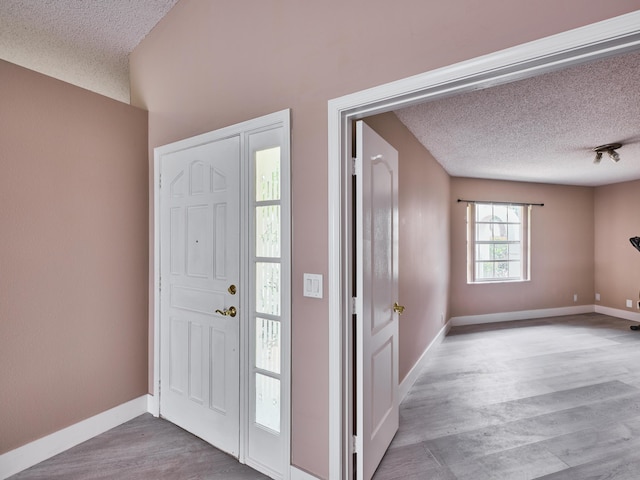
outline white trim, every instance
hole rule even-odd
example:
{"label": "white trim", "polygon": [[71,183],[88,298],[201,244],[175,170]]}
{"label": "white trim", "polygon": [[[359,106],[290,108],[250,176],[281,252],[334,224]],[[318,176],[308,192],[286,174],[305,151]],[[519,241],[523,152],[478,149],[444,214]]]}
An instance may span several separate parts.
{"label": "white trim", "polygon": [[[329,369],[328,402],[329,406],[329,478],[340,479],[342,475],[343,452],[345,447],[342,440],[343,434],[343,415],[342,411],[343,399],[343,388],[342,384],[343,370],[343,364],[347,363],[343,356],[343,343],[342,318],[347,318],[344,312],[346,299],[351,298],[343,293],[343,267],[345,263],[342,257],[342,211],[343,207],[342,196],[342,187],[343,177],[341,169],[341,148],[340,143],[341,114],[334,111],[332,116],[332,106],[330,101],[329,107],[328,128],[329,133],[328,198],[328,275],[327,279],[329,320],[328,347]],[[339,161],[330,161],[336,157]]]}
{"label": "white trim", "polygon": [[81,443],[105,432],[147,412],[148,394],[137,398],[108,410],[8,452],[0,455],[0,479],[4,479],[39,463]]}
{"label": "white trim", "polygon": [[316,477],[292,465],[290,469],[290,480],[318,480],[318,477]]}
{"label": "white trim", "polygon": [[159,295],[160,283],[160,216],[160,165],[161,153],[156,149],[154,149],[154,159],[153,163],[154,175],[153,184],[151,187],[153,191],[153,223],[154,227],[153,236],[153,261],[152,265],[153,271],[153,291],[150,293],[152,298],[154,315],[153,316],[153,377],[152,381],[153,387],[154,409],[151,413],[156,417],[160,417],[160,364],[161,360],[160,355],[160,304],[161,296]]}
{"label": "white trim", "polygon": [[576,306],[554,308],[517,311],[465,316],[453,317],[449,320],[452,326],[474,325],[481,324],[502,322],[524,320],[551,317],[574,315],[594,312],[594,305],[580,305]]}
{"label": "white trim", "polygon": [[159,404],[158,397],[150,394],[148,394],[147,397],[147,409],[148,413],[150,413],[155,417],[159,417]]}
{"label": "white trim", "polygon": [[599,305],[595,305],[595,312],[627,320],[634,322],[640,322],[640,314],[632,311],[617,309],[609,307]]}
{"label": "white trim", "polygon": [[409,372],[399,384],[399,401],[402,402],[410,391],[422,372],[422,371],[431,358],[432,353],[434,352],[436,347],[440,345],[448,333],[452,325],[449,320],[441,329],[436,336],[430,343],[424,351],[418,361],[414,365]]}
{"label": "white trim", "polygon": [[[251,135],[279,130],[281,134],[280,147],[281,147],[280,200],[273,203],[281,206],[281,253],[279,261],[281,268],[281,310],[279,318],[281,329],[281,373],[273,377],[281,380],[281,421],[280,430],[282,462],[282,471],[274,470],[262,461],[251,456],[250,440],[252,435],[261,434],[264,430],[251,419],[255,409],[254,397],[250,394],[254,389],[251,372],[256,368],[254,354],[255,342],[253,337],[255,333],[254,320],[261,315],[256,312],[255,297],[255,263],[258,259],[255,254],[255,249],[252,240],[255,234],[255,209],[258,203],[255,199],[255,166],[250,161],[246,161],[247,174],[243,178],[248,182],[245,191],[250,193],[242,200],[247,202],[246,212],[248,216],[246,235],[242,235],[243,246],[249,254],[245,276],[249,285],[245,288],[250,294],[245,296],[245,311],[249,312],[244,357],[247,367],[243,368],[245,399],[244,406],[246,414],[241,425],[245,430],[245,449],[243,459],[247,465],[273,478],[289,479],[290,471],[290,449],[291,345],[291,262],[291,185],[290,110],[284,110],[269,117],[270,122],[265,122],[258,128],[245,132],[244,147],[247,160],[251,158],[252,143]],[[279,262],[273,258],[275,264]]]}
{"label": "white trim", "polygon": [[351,478],[351,471],[347,467],[349,455],[345,446],[347,431],[352,423],[348,411],[349,400],[348,387],[344,381],[348,376],[350,348],[347,325],[348,312],[347,303],[351,293],[348,278],[351,260],[350,245],[346,240],[350,237],[348,182],[349,175],[347,165],[350,156],[347,148],[349,125],[352,120],[441,97],[511,81],[596,59],[637,49],[640,44],[640,10],[631,13],[446,67],[328,101],[328,238],[329,350],[329,479]]}

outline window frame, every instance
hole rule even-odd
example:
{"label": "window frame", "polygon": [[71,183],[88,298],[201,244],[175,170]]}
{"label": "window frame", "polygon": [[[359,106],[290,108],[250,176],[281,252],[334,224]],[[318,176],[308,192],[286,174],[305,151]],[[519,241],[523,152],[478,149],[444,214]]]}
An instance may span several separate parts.
{"label": "window frame", "polygon": [[[245,452],[244,463],[274,478],[285,475],[290,461],[290,421],[291,323],[291,194],[290,185],[291,171],[290,148],[290,111],[286,110],[279,121],[247,132],[244,146],[248,163],[248,198],[246,202],[248,213],[248,261],[246,267],[250,272],[251,283],[248,288],[247,315],[248,320],[245,356],[246,367],[244,388],[246,396],[246,423],[240,427],[245,429]],[[260,320],[279,325],[279,368],[272,368],[260,363],[258,358],[259,326]],[[279,148],[279,176],[276,194],[264,197],[259,194],[260,185],[257,176],[260,153]],[[279,231],[277,236],[280,249],[269,252],[258,247],[259,225],[258,220],[259,210],[264,207],[279,207]],[[258,277],[260,268],[278,265],[276,297],[279,302],[279,310],[267,311],[259,307]],[[279,417],[262,416],[267,410],[260,410],[258,399],[258,379],[266,385],[273,382],[278,383],[280,406]],[[277,463],[282,463],[280,472]]]}
{"label": "window frame", "polygon": [[[467,207],[467,284],[476,284],[514,283],[530,281],[531,276],[530,267],[531,244],[530,240],[531,224],[531,215],[532,205],[528,204],[504,202],[468,202]],[[504,222],[477,222],[476,215],[478,206],[488,206],[492,208],[496,206],[521,207],[520,226],[520,241],[492,241],[478,240],[476,227],[480,223],[486,224],[513,225],[518,223]],[[477,245],[513,245],[520,244],[520,275],[516,277],[504,277],[478,278],[477,274],[476,265],[483,260],[477,259]],[[499,260],[491,260],[497,263]],[[507,258],[506,262],[511,262]]]}

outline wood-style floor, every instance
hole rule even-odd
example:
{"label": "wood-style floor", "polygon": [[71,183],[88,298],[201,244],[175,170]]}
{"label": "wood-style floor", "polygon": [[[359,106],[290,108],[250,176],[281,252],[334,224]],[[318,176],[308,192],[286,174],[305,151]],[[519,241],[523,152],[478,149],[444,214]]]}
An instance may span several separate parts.
{"label": "wood-style floor", "polygon": [[[520,480],[541,478],[547,480],[640,480],[640,332],[630,331],[629,322],[598,314],[586,314],[567,317],[455,328],[433,353],[427,366],[401,406],[400,429],[376,473],[374,480],[404,479],[409,480]],[[102,479],[134,480],[161,479],[219,479],[238,480],[266,478],[168,422],[144,415],[14,476],[11,480]]]}
{"label": "wood-style floor", "polygon": [[566,317],[454,328],[438,348],[401,407],[400,429],[376,473],[374,480],[402,479],[407,480],[517,480],[534,479],[557,480],[640,480],[640,331],[630,331],[630,322],[598,314],[587,314]]}
{"label": "wood-style floor", "polygon": [[214,448],[207,443],[165,420],[156,418],[149,414],[145,414],[47,460],[10,478],[10,480],[84,480],[92,479],[129,480],[269,480],[267,477],[244,465],[239,464],[236,459]]}

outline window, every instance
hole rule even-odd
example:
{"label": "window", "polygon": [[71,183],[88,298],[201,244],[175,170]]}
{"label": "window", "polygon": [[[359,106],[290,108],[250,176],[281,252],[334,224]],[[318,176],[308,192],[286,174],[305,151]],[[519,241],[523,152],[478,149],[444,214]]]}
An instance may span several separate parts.
{"label": "window", "polygon": [[290,462],[290,391],[291,261],[291,223],[289,111],[273,114],[275,121],[270,125],[263,125],[247,134],[245,146],[248,157],[248,196],[246,204],[249,213],[247,236],[249,255],[246,269],[251,272],[245,313],[247,322],[246,355],[242,360],[248,363],[242,389],[245,394],[248,417],[241,427],[245,432],[245,463],[274,478],[284,478]]}
{"label": "window", "polygon": [[[256,312],[254,337],[255,345],[254,365],[255,379],[255,423],[276,433],[281,431],[280,419],[281,381],[281,314],[282,306],[281,283],[282,248],[281,229],[281,209],[282,205],[281,190],[281,149],[279,145],[271,146],[268,141],[276,142],[280,139],[269,131],[252,137],[252,144],[257,143],[254,153],[255,189],[254,215],[255,219],[255,255],[254,259],[256,282],[254,307]],[[268,146],[265,148],[258,144],[259,139]]]}
{"label": "window", "polygon": [[468,283],[499,282],[505,282],[529,280],[529,224],[531,205],[516,205],[497,203],[469,203],[467,215],[468,229]]}

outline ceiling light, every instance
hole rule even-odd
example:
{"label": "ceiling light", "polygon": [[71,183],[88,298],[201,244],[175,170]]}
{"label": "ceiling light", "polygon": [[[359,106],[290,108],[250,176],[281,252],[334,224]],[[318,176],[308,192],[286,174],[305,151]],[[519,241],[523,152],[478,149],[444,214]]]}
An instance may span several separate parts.
{"label": "ceiling light", "polygon": [[615,162],[618,162],[620,158],[620,155],[614,150],[609,150],[608,153],[609,157]]}
{"label": "ceiling light", "polygon": [[594,164],[599,164],[602,158],[602,152],[598,151],[594,160]]}
{"label": "ceiling light", "polygon": [[617,163],[620,159],[620,154],[615,151],[623,145],[620,143],[614,143],[610,144],[607,144],[596,147],[592,149],[597,154],[594,160],[594,164],[599,164],[602,158],[604,152],[606,152],[612,160]]}

